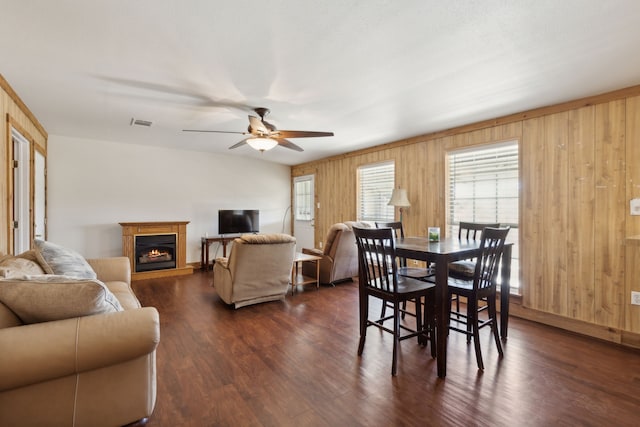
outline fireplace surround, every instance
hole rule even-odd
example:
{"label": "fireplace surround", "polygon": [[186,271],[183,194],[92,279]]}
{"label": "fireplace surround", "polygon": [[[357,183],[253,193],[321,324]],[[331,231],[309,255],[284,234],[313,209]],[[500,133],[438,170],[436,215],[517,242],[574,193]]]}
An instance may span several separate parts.
{"label": "fireplace surround", "polygon": [[186,265],[186,226],[190,221],[173,221],[171,222],[123,222],[119,223],[122,227],[123,255],[129,258],[131,265],[131,279],[135,280],[191,274],[194,267]]}

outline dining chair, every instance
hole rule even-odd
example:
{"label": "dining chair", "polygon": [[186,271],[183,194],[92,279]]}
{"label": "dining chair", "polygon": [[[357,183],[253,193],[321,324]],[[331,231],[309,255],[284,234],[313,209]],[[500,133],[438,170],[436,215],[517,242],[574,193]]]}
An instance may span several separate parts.
{"label": "dining chair", "polygon": [[[496,279],[505,242],[510,227],[500,228],[485,227],[482,232],[480,243],[481,252],[478,257],[475,266],[473,278],[461,278],[450,276],[448,280],[448,288],[450,296],[456,295],[467,298],[466,313],[461,313],[460,310],[452,311],[449,321],[449,329],[467,334],[467,341],[473,338],[478,368],[484,370],[479,338],[479,330],[483,327],[490,325],[499,354],[502,358],[503,353],[498,331],[496,300],[497,293],[496,288]],[[481,319],[477,304],[482,300],[486,301],[487,309],[487,319]],[[465,325],[464,329],[460,326]]]}
{"label": "dining chair", "polygon": [[[476,241],[480,239],[483,229],[487,227],[497,228],[501,225],[498,223],[486,223],[466,222],[460,221],[459,224],[458,235],[458,239],[463,240],[472,240]],[[457,261],[449,264],[449,273],[451,276],[463,279],[469,279],[473,277],[475,270],[476,261],[475,257],[470,259]],[[460,312],[460,300],[458,295],[454,294],[452,296],[452,302],[455,302],[456,308],[456,312]],[[478,311],[484,311],[487,307],[486,303],[478,304]]]}
{"label": "dining chair", "polygon": [[[399,276],[393,232],[391,228],[369,229],[353,227],[358,250],[359,272],[359,285],[360,337],[358,351],[358,356],[362,355],[366,338],[366,334],[368,326],[374,326],[393,335],[392,375],[396,376],[398,344],[402,340],[417,337],[419,344],[425,345],[430,341],[432,357],[435,357],[435,284],[404,276]],[[387,301],[393,309],[393,314],[384,318],[373,320],[369,320],[369,300],[371,296],[382,300],[383,306]],[[413,301],[415,308],[415,327],[401,320],[402,309],[400,305],[408,301]],[[392,329],[384,325],[382,321],[393,318],[393,325]],[[424,321],[422,314],[422,303],[425,310]]]}
{"label": "dining chair", "polygon": [[[409,277],[421,280],[425,280],[430,277],[434,277],[435,273],[434,268],[408,267],[406,258],[402,257],[398,258],[399,265],[398,270],[398,274],[405,277]],[[375,222],[376,228],[391,228],[394,232],[395,238],[404,238],[404,233],[403,226],[401,221],[394,222]],[[386,309],[389,305],[389,303],[383,303],[381,311],[380,320],[385,318]],[[404,320],[406,312],[406,301],[402,306],[403,310],[402,317]],[[382,323],[385,320],[381,320]]]}

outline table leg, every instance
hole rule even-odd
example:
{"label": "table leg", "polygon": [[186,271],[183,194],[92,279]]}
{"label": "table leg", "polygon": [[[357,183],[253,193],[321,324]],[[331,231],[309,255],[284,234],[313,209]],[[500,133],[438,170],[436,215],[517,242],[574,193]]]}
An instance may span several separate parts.
{"label": "table leg", "polygon": [[500,334],[501,338],[506,339],[508,330],[510,290],[511,263],[512,251],[512,245],[505,245],[502,256],[501,265],[501,281],[500,304]]}
{"label": "table leg", "polygon": [[320,266],[320,260],[316,260],[316,286],[318,290],[319,288],[319,284]]}
{"label": "table leg", "polygon": [[447,354],[448,322],[450,314],[450,301],[448,289],[448,263],[446,258],[440,258],[436,260],[436,287],[435,291],[436,297],[436,331],[437,337],[436,342],[437,375],[441,378],[445,378],[446,374]]}
{"label": "table leg", "polygon": [[207,241],[203,240],[201,242],[201,270],[206,271],[208,267],[207,263],[205,263],[205,250],[206,242]]}

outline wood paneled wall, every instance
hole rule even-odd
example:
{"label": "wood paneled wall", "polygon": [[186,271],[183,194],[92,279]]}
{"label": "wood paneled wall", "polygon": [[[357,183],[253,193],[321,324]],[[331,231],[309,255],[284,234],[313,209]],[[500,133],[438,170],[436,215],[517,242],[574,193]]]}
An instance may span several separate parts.
{"label": "wood paneled wall", "polygon": [[520,279],[522,296],[513,305],[512,314],[628,345],[640,346],[640,306],[630,305],[631,291],[640,291],[640,241],[627,239],[640,233],[640,217],[629,215],[629,200],[640,196],[640,86],[613,92],[409,139],[292,167],[292,177],[315,173],[316,200],[321,206],[316,212],[316,242],[321,242],[332,223],[356,219],[356,170],[359,165],[394,159],[396,168],[396,185],[407,189],[412,206],[405,212],[403,219],[407,234],[426,235],[427,226],[445,226],[446,185],[446,153],[450,150],[516,139],[520,146]]}
{"label": "wood paneled wall", "polygon": [[0,74],[0,115],[2,124],[0,128],[0,173],[3,185],[0,185],[0,253],[10,253],[12,246],[11,224],[13,205],[13,183],[12,170],[9,157],[12,152],[11,141],[11,127],[16,128],[26,138],[31,141],[32,149],[31,159],[35,158],[32,151],[37,147],[46,156],[47,141],[48,135],[42,126],[5,79]]}

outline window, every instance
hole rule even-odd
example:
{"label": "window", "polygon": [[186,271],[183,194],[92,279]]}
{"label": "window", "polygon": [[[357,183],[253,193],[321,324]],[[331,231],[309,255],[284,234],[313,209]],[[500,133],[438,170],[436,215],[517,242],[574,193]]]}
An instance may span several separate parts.
{"label": "window", "polygon": [[357,184],[358,188],[358,221],[370,221],[389,222],[394,221],[395,214],[393,206],[388,206],[394,186],[395,167],[394,162],[387,162],[362,166],[358,168],[358,180]]}
{"label": "window", "polygon": [[294,219],[298,221],[309,221],[312,219],[313,209],[313,176],[306,176],[294,180],[294,204],[295,208]]}
{"label": "window", "polygon": [[512,270],[511,287],[519,289],[519,265],[518,261],[519,253],[518,219],[519,215],[519,180],[518,141],[448,152],[448,182],[447,227],[449,236],[457,236],[459,222],[492,222],[511,227],[507,240],[514,243],[512,254]]}

